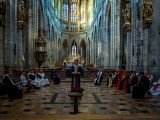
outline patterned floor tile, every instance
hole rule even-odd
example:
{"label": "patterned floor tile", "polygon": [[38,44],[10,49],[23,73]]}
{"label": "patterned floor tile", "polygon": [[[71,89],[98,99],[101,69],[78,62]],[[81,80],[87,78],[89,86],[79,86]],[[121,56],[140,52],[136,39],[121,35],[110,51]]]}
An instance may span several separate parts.
{"label": "patterned floor tile", "polygon": [[[160,113],[160,97],[151,97],[151,96],[146,99],[140,100],[136,100],[131,98],[131,94],[126,94],[120,91],[116,92],[115,93],[115,88],[109,88],[105,86],[107,85],[96,86],[94,85],[90,82],[82,82],[82,84],[81,84],[84,89],[83,95],[80,100],[80,97],[79,100],[79,112],[83,113],[100,114],[98,115],[109,114],[123,114],[152,113]],[[46,86],[40,89],[41,90],[33,89],[31,93],[26,94],[25,93],[23,98],[21,99],[12,100],[5,96],[0,96],[0,114],[18,114],[22,113],[29,114],[41,115],[44,114],[51,115],[59,113],[68,114],[69,114],[71,110],[71,106],[73,106],[73,101],[68,95],[68,91],[70,91],[70,82],[61,82],[61,84],[59,85],[54,85]]]}

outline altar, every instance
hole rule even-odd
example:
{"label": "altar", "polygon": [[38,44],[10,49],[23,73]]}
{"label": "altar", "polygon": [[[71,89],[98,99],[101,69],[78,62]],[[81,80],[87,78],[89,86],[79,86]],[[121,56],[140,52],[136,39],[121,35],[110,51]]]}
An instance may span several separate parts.
{"label": "altar", "polygon": [[67,57],[64,61],[65,66],[67,67],[71,67],[74,63],[75,59],[78,59],[79,61],[79,65],[81,65],[83,67],[84,60],[81,58],[79,54],[72,54],[74,55],[70,54],[69,53],[68,59]]}

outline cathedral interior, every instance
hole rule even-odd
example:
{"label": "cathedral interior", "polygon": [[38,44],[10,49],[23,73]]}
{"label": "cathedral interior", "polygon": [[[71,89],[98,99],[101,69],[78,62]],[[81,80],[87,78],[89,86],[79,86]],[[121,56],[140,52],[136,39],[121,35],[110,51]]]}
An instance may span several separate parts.
{"label": "cathedral interior", "polygon": [[[24,94],[22,99],[9,100],[7,95],[0,95],[0,119],[7,120],[37,119],[42,120],[54,119],[58,120],[60,119],[67,120],[72,119],[77,120],[81,119],[96,120],[104,119],[109,120],[160,120],[160,96],[151,96],[147,94],[145,99],[141,100],[136,100],[131,98],[131,94],[126,94],[121,91],[115,93],[115,87],[109,88],[106,86],[107,76],[110,71],[120,70],[122,73],[124,69],[130,72],[134,70],[138,72],[143,71],[150,71],[156,82],[160,77],[160,11],[159,13],[160,0],[0,0],[0,75],[3,76],[5,71],[9,69],[12,70],[15,77],[18,70],[27,70],[39,68],[43,68],[50,81],[50,85],[37,90],[33,89],[30,93]],[[79,113],[75,115],[69,115],[71,98],[66,95],[70,88],[70,77],[68,71],[75,59],[79,59],[79,63],[83,68],[84,72],[81,81],[82,86],[84,89],[83,95],[79,102]],[[98,68],[102,68],[105,74],[101,86],[94,86],[93,82]],[[60,85],[54,85],[48,75],[53,68],[58,74],[61,80]],[[3,81],[1,77],[0,82]]]}

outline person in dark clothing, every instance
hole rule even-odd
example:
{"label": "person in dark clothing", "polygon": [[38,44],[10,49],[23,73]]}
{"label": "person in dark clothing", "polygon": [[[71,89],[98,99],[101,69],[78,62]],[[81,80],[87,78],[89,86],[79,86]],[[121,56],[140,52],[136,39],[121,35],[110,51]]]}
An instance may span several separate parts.
{"label": "person in dark clothing", "polygon": [[136,75],[136,71],[133,71],[132,75],[131,75],[129,80],[130,90],[132,92],[134,86],[136,86],[138,82],[138,76]]}
{"label": "person in dark clothing", "polygon": [[94,85],[100,85],[103,79],[103,74],[102,69],[99,68],[99,70],[96,74],[96,77],[94,81]]}
{"label": "person in dark clothing", "polygon": [[53,80],[54,84],[55,85],[60,83],[60,79],[57,74],[53,69],[50,74],[50,78]]}
{"label": "person in dark clothing", "polygon": [[133,72],[130,78],[131,78],[131,80],[130,85],[133,86],[137,85],[138,81],[138,76],[136,75],[136,71],[133,71]]}
{"label": "person in dark clothing", "polygon": [[5,86],[6,90],[8,94],[9,98],[15,99],[22,98],[23,97],[22,90],[22,86],[18,83],[14,83],[12,77],[12,71],[10,70],[9,69],[3,77],[3,81],[2,81]]}
{"label": "person in dark clothing", "polygon": [[[83,72],[83,70],[81,66],[80,64],[79,66],[79,60],[77,59],[75,59],[74,63],[70,68],[70,72],[72,75],[71,86],[71,90],[73,88],[74,89],[76,87],[80,88],[81,86],[81,80],[80,76],[82,76]],[[81,74],[80,75],[75,77],[73,74],[75,73],[77,74]]]}
{"label": "person in dark clothing", "polygon": [[143,99],[145,94],[149,89],[149,86],[150,82],[148,78],[144,75],[144,72],[141,72],[140,75],[141,77],[139,83],[138,82],[137,86],[133,87],[132,98],[139,99]]}

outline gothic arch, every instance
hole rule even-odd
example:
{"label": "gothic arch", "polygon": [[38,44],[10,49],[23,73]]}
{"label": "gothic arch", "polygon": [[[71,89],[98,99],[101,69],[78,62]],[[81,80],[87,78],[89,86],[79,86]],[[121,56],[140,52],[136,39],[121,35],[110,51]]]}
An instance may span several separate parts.
{"label": "gothic arch", "polygon": [[[71,53],[72,55],[78,53],[78,49],[77,51],[78,46],[76,40],[75,42],[75,38],[72,42],[71,47]],[[75,51],[73,51],[73,46],[75,46]]]}
{"label": "gothic arch", "polygon": [[106,48],[107,52],[106,50],[107,54],[107,66],[111,66],[110,65],[111,60],[110,62],[111,56],[111,5],[110,0],[107,4],[105,16],[105,25],[106,37],[105,35],[107,42],[107,50]]}
{"label": "gothic arch", "polygon": [[63,60],[63,53],[60,51],[62,50],[61,41],[60,36],[58,39],[58,61],[57,61],[60,66]]}
{"label": "gothic arch", "polygon": [[58,46],[59,48],[61,44],[60,37],[58,39]]}
{"label": "gothic arch", "polygon": [[107,16],[111,13],[109,13],[111,8],[111,4],[110,1],[108,1],[106,9],[106,11],[105,15]]}
{"label": "gothic arch", "polygon": [[52,40],[50,40],[54,42],[54,36],[55,38],[54,30],[54,26],[52,24],[51,31],[52,36],[51,34],[52,37]]}
{"label": "gothic arch", "polygon": [[102,17],[100,15],[99,19],[98,28],[98,33],[97,46],[97,58],[96,56],[97,60],[97,65],[100,66],[101,66],[101,62],[102,50],[102,22],[101,24],[102,20],[101,22]]}
{"label": "gothic arch", "polygon": [[91,41],[89,37],[88,39],[88,47],[87,45],[88,51],[88,55],[87,64],[90,64],[91,54]]}
{"label": "gothic arch", "polygon": [[94,34],[94,46],[93,44],[94,52],[94,60],[93,63],[94,61],[96,67],[97,63],[97,27],[95,25]]}
{"label": "gothic arch", "polygon": [[63,42],[63,50],[64,56],[64,60],[67,60],[67,58],[69,54],[69,48],[67,39],[66,38]]}
{"label": "gothic arch", "polygon": [[82,39],[80,43],[80,60],[82,64],[85,64],[86,62],[86,43],[84,39]]}

